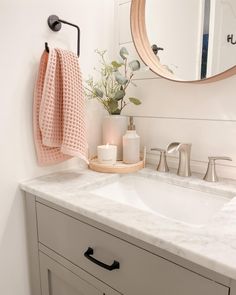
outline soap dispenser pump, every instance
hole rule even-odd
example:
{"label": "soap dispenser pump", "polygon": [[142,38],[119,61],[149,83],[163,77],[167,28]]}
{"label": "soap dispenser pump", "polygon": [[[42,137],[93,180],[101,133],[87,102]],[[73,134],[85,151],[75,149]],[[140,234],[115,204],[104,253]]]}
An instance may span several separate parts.
{"label": "soap dispenser pump", "polygon": [[132,115],[129,119],[129,122],[128,129],[123,137],[123,162],[127,164],[132,164],[136,163],[140,161],[140,137],[137,133],[135,127],[133,118]]}

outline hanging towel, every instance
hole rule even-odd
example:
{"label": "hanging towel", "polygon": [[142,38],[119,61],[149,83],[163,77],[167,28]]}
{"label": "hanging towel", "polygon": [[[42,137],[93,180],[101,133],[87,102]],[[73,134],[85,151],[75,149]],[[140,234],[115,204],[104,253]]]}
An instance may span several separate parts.
{"label": "hanging towel", "polygon": [[45,50],[41,57],[34,95],[33,124],[34,122],[34,138],[38,163],[43,166],[58,163],[74,157],[79,157],[88,163],[87,151],[88,151],[86,128],[85,109],[85,102],[83,92],[82,80],[79,66],[78,57],[72,52],[59,49],[51,49],[48,54]]}

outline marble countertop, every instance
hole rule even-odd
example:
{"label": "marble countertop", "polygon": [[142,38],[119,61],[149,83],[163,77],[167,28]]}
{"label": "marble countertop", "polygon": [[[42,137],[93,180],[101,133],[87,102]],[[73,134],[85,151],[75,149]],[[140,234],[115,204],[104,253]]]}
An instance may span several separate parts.
{"label": "marble countertop", "polygon": [[180,222],[166,218],[107,199],[90,193],[89,190],[101,185],[118,179],[120,175],[98,173],[87,169],[81,170],[68,170],[40,177],[32,180],[26,181],[21,184],[21,188],[25,191],[58,205],[83,215],[96,221],[110,226],[115,229],[172,253],[228,277],[236,280],[236,197],[232,197],[236,194],[236,182],[232,180],[227,180],[217,183],[208,183],[204,181],[197,175],[187,178],[181,178],[172,173],[161,174],[150,167],[137,172],[143,176],[160,179],[169,183],[175,184],[190,188],[197,188],[204,191],[227,196],[232,198],[206,225],[199,227],[189,226]]}

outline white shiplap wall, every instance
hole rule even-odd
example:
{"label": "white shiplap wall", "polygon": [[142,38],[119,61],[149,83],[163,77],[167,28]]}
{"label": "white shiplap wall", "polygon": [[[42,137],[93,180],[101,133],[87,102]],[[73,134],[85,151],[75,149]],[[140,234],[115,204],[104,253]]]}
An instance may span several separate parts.
{"label": "white shiplap wall", "polygon": [[[125,115],[134,115],[137,130],[142,139],[142,144],[147,146],[149,161],[156,163],[157,159],[157,155],[150,152],[150,147],[160,147],[164,148],[173,141],[188,142],[192,143],[192,160],[191,165],[193,170],[204,173],[207,166],[208,156],[217,155],[225,155],[233,158],[233,162],[219,162],[217,169],[219,176],[223,177],[236,178],[236,76],[222,81],[203,85],[187,84],[172,82],[160,78],[151,73],[141,71],[136,77],[137,88],[133,87],[129,90],[131,95],[135,95],[142,100],[142,106],[129,106],[124,112]],[[130,1],[126,0],[121,1],[117,0],[116,11],[117,27],[116,37],[117,49],[123,45],[128,49],[132,57],[138,57],[133,45],[130,29]],[[168,162],[170,167],[177,167],[178,160],[177,157],[169,157]]]}

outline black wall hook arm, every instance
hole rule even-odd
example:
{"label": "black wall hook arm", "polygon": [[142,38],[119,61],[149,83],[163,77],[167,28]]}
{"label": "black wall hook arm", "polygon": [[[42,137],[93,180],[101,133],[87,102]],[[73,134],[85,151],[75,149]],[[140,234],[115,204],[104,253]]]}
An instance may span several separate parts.
{"label": "black wall hook arm", "polygon": [[77,54],[79,58],[80,52],[80,28],[76,25],[74,24],[61,19],[58,16],[54,15],[50,15],[48,18],[48,24],[51,30],[56,32],[61,30],[61,23],[63,23],[67,25],[75,27],[77,30]]}
{"label": "black wall hook arm", "polygon": [[49,49],[48,44],[49,43],[45,42],[45,49],[49,54]]}
{"label": "black wall hook arm", "polygon": [[77,54],[79,58],[80,55],[80,28],[76,25],[68,22],[64,20],[61,20],[59,19],[60,22],[74,27],[77,29]]}

